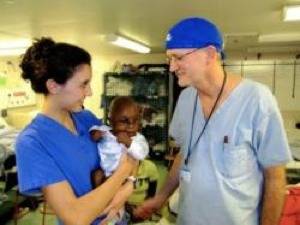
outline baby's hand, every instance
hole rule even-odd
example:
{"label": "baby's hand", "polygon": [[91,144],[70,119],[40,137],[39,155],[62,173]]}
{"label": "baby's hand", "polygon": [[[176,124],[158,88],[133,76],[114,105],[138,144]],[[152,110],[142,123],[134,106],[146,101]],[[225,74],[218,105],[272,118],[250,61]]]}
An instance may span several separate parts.
{"label": "baby's hand", "polygon": [[118,142],[123,144],[127,147],[129,147],[130,146],[132,141],[130,136],[125,132],[119,132],[116,134]]}
{"label": "baby's hand", "polygon": [[104,131],[97,130],[93,130],[91,131],[90,132],[90,133],[92,140],[98,142],[103,137],[105,133]]}

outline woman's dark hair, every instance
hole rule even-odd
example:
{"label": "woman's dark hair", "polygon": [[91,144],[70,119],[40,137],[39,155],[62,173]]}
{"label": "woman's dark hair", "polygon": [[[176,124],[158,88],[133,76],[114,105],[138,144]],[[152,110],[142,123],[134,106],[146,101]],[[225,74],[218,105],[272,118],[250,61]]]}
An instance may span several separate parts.
{"label": "woman's dark hair", "polygon": [[47,95],[48,94],[48,90],[46,86],[47,79],[52,79],[56,82],[60,84],[64,84],[73,74],[80,65],[85,64],[91,65],[91,57],[89,53],[85,50],[77,46],[66,43],[58,43],[54,42],[51,38],[41,38],[36,40],[30,48],[28,48],[21,61],[20,66],[22,70],[22,78],[26,80],[30,80],[32,88],[35,92]]}

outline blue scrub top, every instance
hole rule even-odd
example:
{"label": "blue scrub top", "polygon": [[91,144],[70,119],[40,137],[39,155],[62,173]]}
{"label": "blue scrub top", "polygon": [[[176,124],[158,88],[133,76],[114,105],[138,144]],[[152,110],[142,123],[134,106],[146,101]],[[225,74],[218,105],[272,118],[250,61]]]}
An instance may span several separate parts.
{"label": "blue scrub top", "polygon": [[[170,136],[174,137],[177,143],[181,146],[181,150],[184,157],[187,155],[190,139],[192,139],[192,147],[190,160],[187,166],[182,165],[180,184],[180,198],[178,224],[206,225],[210,224],[235,225],[258,225],[260,215],[263,190],[263,170],[268,167],[283,164],[289,161],[291,157],[286,136],[278,107],[275,99],[271,92],[264,85],[248,80],[243,80],[217,109],[212,116],[204,133],[198,143],[195,143],[205,123],[201,102],[199,98],[197,99],[193,130],[191,135],[194,100],[197,93],[195,88],[190,87],[181,92],[170,126]],[[225,135],[227,139],[224,144]]]}
{"label": "blue scrub top", "polygon": [[96,143],[91,140],[88,130],[93,125],[100,125],[101,121],[88,111],[83,111],[71,114],[77,130],[77,134],[74,134],[60,124],[56,121],[42,114],[38,114],[28,126],[22,131],[17,140],[16,145],[16,150],[18,173],[19,188],[21,193],[30,195],[38,193],[41,193],[41,188],[51,184],[63,181],[67,181],[71,186],[76,196],[79,197],[91,191],[92,190],[91,177],[91,173],[94,169],[99,168],[99,160]]}

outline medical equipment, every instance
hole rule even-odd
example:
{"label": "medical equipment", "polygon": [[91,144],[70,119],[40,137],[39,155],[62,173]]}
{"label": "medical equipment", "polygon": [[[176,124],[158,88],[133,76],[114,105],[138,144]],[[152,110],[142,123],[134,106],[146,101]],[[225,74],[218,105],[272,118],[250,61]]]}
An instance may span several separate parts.
{"label": "medical equipment", "polygon": [[30,88],[26,87],[21,87],[19,88],[1,88],[0,95],[0,100],[2,104],[1,108],[6,108],[4,109],[10,108],[14,108],[28,106],[37,104],[36,103],[36,95],[32,92]]}
{"label": "medical equipment", "polygon": [[[14,155],[14,147],[17,135],[19,134],[19,130],[16,129],[8,125],[4,119],[5,118],[0,117],[0,176],[4,177],[5,184],[6,182],[6,177],[4,165],[6,160],[9,156]],[[0,204],[7,199],[6,193],[5,195],[4,193],[4,187],[3,187],[0,193]]]}

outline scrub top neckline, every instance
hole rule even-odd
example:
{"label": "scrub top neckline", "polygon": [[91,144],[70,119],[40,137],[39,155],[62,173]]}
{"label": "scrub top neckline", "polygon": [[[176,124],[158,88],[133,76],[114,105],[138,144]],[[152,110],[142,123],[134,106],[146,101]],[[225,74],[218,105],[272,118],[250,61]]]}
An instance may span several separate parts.
{"label": "scrub top neckline", "polygon": [[[230,92],[228,96],[215,110],[211,116],[210,120],[213,121],[213,118],[221,112],[224,107],[229,104],[229,102],[233,100],[239,95],[235,94],[239,92],[239,91],[246,82],[246,79],[242,79],[234,89]],[[208,118],[205,118],[204,113],[202,108],[202,104],[198,95],[197,93],[197,101],[196,103],[198,106],[198,110],[196,111],[200,111],[200,115],[203,120],[205,121]],[[195,91],[197,92],[197,90]]]}
{"label": "scrub top neckline", "polygon": [[73,113],[70,113],[70,116],[74,124],[75,130],[76,128],[76,133],[71,132],[71,131],[64,126],[56,120],[43,113],[38,113],[36,118],[40,120],[42,123],[49,122],[53,125],[53,123],[60,128],[64,130],[73,136],[79,136],[81,134],[80,130],[78,126],[78,124],[75,117]]}

